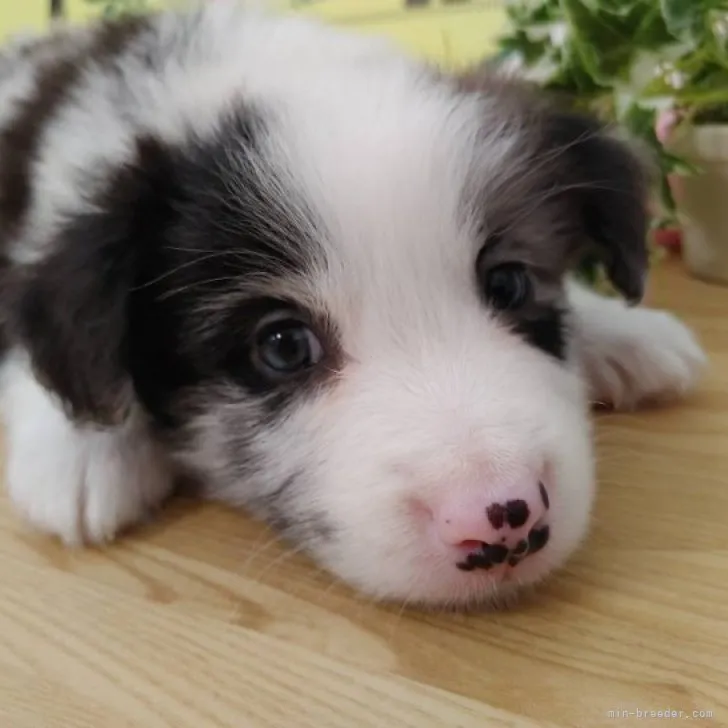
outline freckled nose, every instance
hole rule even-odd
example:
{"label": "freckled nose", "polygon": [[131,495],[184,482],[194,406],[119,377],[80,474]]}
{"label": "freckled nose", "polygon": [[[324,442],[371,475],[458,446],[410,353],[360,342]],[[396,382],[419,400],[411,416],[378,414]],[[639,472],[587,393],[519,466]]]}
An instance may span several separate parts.
{"label": "freckled nose", "polygon": [[[523,558],[544,548],[548,542],[550,534],[549,527],[545,522],[550,505],[550,500],[546,486],[537,481],[526,483],[516,483],[497,488],[494,495],[459,497],[454,493],[434,511],[434,524],[440,540],[448,546],[459,548],[463,551],[464,560],[459,566],[464,569],[487,568],[506,562],[513,566]],[[492,494],[494,489],[487,490]]]}

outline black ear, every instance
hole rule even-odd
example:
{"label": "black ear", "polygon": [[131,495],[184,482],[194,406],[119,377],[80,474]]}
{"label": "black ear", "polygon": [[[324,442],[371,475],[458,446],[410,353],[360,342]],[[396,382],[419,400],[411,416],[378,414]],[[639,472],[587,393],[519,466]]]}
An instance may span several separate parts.
{"label": "black ear", "polygon": [[638,303],[644,295],[644,284],[648,263],[649,204],[651,171],[646,162],[628,143],[611,135],[594,119],[576,114],[558,111],[545,114],[542,142],[548,148],[542,154],[551,155],[553,176],[551,183],[561,189],[570,202],[571,213],[577,216],[587,244],[593,246],[593,250],[601,261],[614,287],[631,303]]}
{"label": "black ear", "polygon": [[124,419],[133,400],[133,387],[129,373],[129,303],[131,292],[138,282],[141,257],[152,243],[149,234],[164,213],[164,185],[169,183],[169,171],[164,171],[164,155],[152,144],[140,143],[135,160],[114,173],[93,197],[92,211],[72,216],[50,243],[51,254],[14,272],[8,322],[11,337],[27,350],[38,379],[57,394],[75,418],[106,424],[117,423]]}
{"label": "black ear", "polygon": [[12,322],[13,333],[28,352],[36,375],[42,383],[58,395],[75,418],[109,424],[122,420],[130,402],[130,394],[124,366],[124,351],[126,332],[126,298],[132,275],[133,260],[109,234],[102,221],[93,215],[74,221],[54,243],[59,248],[50,257],[28,269],[18,287],[18,296],[13,303]]}

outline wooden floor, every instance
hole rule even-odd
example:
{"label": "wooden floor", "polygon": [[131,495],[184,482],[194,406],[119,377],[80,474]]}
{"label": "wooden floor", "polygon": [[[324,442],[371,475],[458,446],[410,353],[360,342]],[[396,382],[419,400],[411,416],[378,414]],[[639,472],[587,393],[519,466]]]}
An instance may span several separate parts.
{"label": "wooden floor", "polygon": [[[654,276],[651,300],[680,312],[698,329],[711,352],[713,369],[698,395],[678,408],[635,415],[602,416],[599,431],[602,485],[592,537],[566,570],[527,603],[512,612],[469,616],[405,614],[361,601],[307,563],[283,550],[265,529],[241,515],[180,502],[161,523],[106,552],[72,554],[28,532],[13,519],[3,496],[0,502],[0,728],[152,728],[343,727],[513,727],[670,725],[665,718],[640,719],[638,711],[684,711],[681,725],[728,725],[728,291],[691,280],[672,262]],[[712,719],[692,718],[692,711],[712,712]]]}

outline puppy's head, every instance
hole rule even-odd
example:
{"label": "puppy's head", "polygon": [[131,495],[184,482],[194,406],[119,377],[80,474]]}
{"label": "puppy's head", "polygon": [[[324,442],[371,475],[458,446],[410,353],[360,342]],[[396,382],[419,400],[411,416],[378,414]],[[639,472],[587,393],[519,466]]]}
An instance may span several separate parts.
{"label": "puppy's head", "polygon": [[57,241],[26,302],[37,364],[79,416],[114,423],[133,393],[184,465],[200,474],[211,496],[245,506],[265,518],[337,576],[377,598],[453,606],[488,601],[540,580],[566,560],[586,533],[593,498],[594,480],[587,397],[571,349],[572,331],[564,278],[590,247],[600,254],[615,286],[627,299],[640,299],[645,265],[645,181],[633,154],[590,121],[557,112],[508,83],[484,80],[474,89],[403,62],[331,58],[331,67],[301,84],[300,69],[261,80],[250,95],[230,96],[215,125],[171,142],[160,135],[139,134],[134,160],[115,170],[95,197],[94,212],[71,219]]}

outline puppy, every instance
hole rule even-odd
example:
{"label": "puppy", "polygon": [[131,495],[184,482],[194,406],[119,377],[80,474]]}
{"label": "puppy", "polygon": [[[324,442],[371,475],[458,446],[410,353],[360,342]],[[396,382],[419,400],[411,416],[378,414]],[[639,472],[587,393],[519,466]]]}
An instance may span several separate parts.
{"label": "puppy", "polygon": [[[297,17],[252,13],[231,2],[213,2],[201,7],[67,30],[9,47],[0,58],[1,399],[7,439],[6,482],[11,502],[28,522],[70,544],[107,542],[143,518],[169,495],[176,475],[192,475],[202,483],[206,497],[242,507],[270,524],[332,574],[373,598],[436,606],[472,606],[510,597],[564,564],[589,530],[595,483],[589,407],[594,400],[625,407],[678,397],[695,385],[706,359],[692,334],[670,315],[633,306],[643,297],[649,180],[633,151],[589,119],[563,114],[513,81],[484,77],[473,83],[446,76],[384,42]],[[599,253],[619,297],[600,298],[572,280],[573,267],[587,251]]]}

